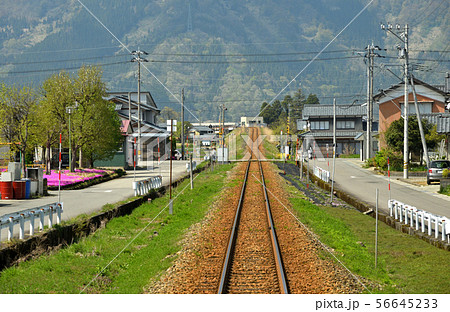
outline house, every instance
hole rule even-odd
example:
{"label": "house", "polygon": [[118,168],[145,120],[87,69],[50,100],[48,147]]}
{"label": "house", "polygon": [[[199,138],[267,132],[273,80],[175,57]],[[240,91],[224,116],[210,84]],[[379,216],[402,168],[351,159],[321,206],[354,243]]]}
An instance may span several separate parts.
{"label": "house", "polygon": [[431,123],[436,125],[436,130],[437,134],[441,135],[445,135],[446,138],[441,143],[439,147],[438,152],[434,154],[436,158],[441,159],[445,156],[445,159],[450,159],[450,146],[449,142],[450,138],[450,113],[448,112],[450,109],[447,109],[447,113],[441,113],[427,114],[421,115],[421,117]]}
{"label": "house", "polygon": [[195,135],[197,136],[202,135],[214,134],[215,130],[211,127],[206,126],[202,126],[198,125],[200,126],[194,126],[190,129],[189,130],[189,136],[192,137]]}
{"label": "house", "polygon": [[[374,101],[379,102],[380,148],[386,146],[384,134],[392,122],[401,118],[404,111],[404,81],[398,84],[393,86],[386,90],[382,90],[381,92],[374,96]],[[413,80],[417,97],[418,105],[421,115],[430,115],[444,113],[446,100],[448,100],[448,92],[446,92],[441,88],[435,87],[428,84],[415,78]],[[410,87],[408,95],[408,115],[416,114],[414,99],[414,95]]]}
{"label": "house", "polygon": [[263,117],[241,117],[241,126],[246,127],[253,127],[257,126],[258,127],[266,125],[264,123]]}
{"label": "house", "polygon": [[[363,117],[367,116],[367,107],[359,105],[336,105],[336,150],[337,154],[358,154],[363,155],[364,141],[357,138],[365,137],[364,130],[365,132],[366,122]],[[326,155],[328,146],[330,152],[333,145],[333,105],[315,105],[305,105],[303,111],[303,120],[297,120],[297,129],[302,130],[306,124],[308,131],[299,135],[304,138],[312,138],[315,142],[314,144],[316,149],[319,148],[322,155]],[[377,130],[377,125],[375,121],[372,128],[375,134]],[[312,144],[310,141],[306,144]]]}
{"label": "house", "polygon": [[218,139],[219,138],[215,135],[215,131],[212,126],[207,126],[197,125],[189,129],[189,133],[188,135],[189,139],[192,139],[196,141],[201,142],[201,146],[212,146],[214,141],[215,143]]}
{"label": "house", "polygon": [[[115,104],[115,110],[122,122],[121,131],[125,138],[122,147],[112,161],[102,161],[96,162],[95,166],[132,168],[134,165],[134,150],[136,147],[136,166],[141,167],[153,166],[156,162],[164,160],[168,157],[168,152],[170,149],[170,144],[168,138],[171,134],[163,128],[156,126],[156,119],[160,112],[149,91],[140,93],[140,104],[136,92],[110,92],[106,98]],[[141,148],[138,147],[139,143],[139,136],[141,141]]]}

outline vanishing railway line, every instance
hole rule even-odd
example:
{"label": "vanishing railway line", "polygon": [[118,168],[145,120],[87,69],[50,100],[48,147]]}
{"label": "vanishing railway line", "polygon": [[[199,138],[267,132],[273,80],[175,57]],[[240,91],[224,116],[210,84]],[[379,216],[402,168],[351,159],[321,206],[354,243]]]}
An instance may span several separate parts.
{"label": "vanishing railway line", "polygon": [[[288,286],[286,280],[281,256],[270,209],[270,205],[265,186],[263,170],[261,163],[257,157],[260,153],[255,142],[251,148],[251,157],[248,161],[238,206],[236,212],[220,280],[219,293],[288,293]],[[258,129],[250,128],[252,140],[254,143],[258,135]]]}

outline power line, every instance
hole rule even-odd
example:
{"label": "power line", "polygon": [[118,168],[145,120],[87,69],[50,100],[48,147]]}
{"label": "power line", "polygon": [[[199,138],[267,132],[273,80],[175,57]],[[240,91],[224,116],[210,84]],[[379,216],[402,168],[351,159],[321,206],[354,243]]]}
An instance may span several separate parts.
{"label": "power line", "polygon": [[[67,70],[76,70],[81,68],[83,66],[77,66],[75,67],[70,67],[51,69],[32,70],[22,71],[1,72],[0,71],[0,75],[20,74],[33,73],[54,72],[62,71]],[[130,63],[128,62],[117,62],[113,63],[93,64],[84,64],[82,65],[94,66],[98,66],[102,67],[107,66],[111,66],[121,64]]]}
{"label": "power line", "polygon": [[38,61],[23,62],[11,63],[0,63],[0,66],[15,65],[20,65],[41,64],[53,63],[68,62],[72,62],[88,60],[101,59],[110,58],[114,58],[123,56],[127,56],[130,54],[120,54],[116,55],[103,56],[91,57],[82,58],[68,59],[58,60]]}
{"label": "power line", "polygon": [[[187,57],[185,56],[200,57],[247,57],[252,56],[250,57],[257,56],[272,56],[295,55],[301,55],[316,54],[319,52],[296,52],[274,53],[266,53],[244,54],[239,54],[241,53],[233,54],[234,53],[228,54],[206,54],[184,53],[151,53],[151,55],[164,56],[182,56]],[[343,53],[356,51],[353,49],[346,49],[348,50],[325,51],[324,50],[323,54],[328,53]]]}
{"label": "power line", "polygon": [[[422,15],[421,13],[422,18],[418,19],[420,20],[415,20],[415,24],[411,27],[413,27],[419,24],[424,20],[426,19],[438,9],[444,2],[449,1],[447,0],[442,0],[440,4],[429,13],[426,15]],[[430,3],[426,9],[428,9],[431,5],[433,3]]]}
{"label": "power line", "polygon": [[[166,63],[189,64],[249,64],[260,63],[264,64],[273,63],[283,63],[306,62],[311,62],[313,59],[301,59],[297,60],[270,60],[250,61],[246,60],[238,61],[200,61],[166,60],[151,60],[148,62],[159,63]],[[350,56],[346,57],[339,57],[329,58],[315,59],[315,61],[321,61],[338,60],[351,59],[360,58],[357,56]]]}

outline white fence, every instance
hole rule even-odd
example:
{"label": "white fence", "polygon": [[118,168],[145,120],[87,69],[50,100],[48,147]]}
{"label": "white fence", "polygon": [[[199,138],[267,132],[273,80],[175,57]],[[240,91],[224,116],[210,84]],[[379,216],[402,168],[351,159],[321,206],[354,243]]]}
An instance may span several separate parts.
{"label": "white fence", "polygon": [[330,172],[321,168],[317,166],[315,166],[314,169],[314,175],[319,178],[325,182],[330,182]]}
{"label": "white fence", "polygon": [[432,214],[423,210],[418,209],[413,206],[405,204],[396,200],[392,199],[388,201],[388,205],[391,217],[393,217],[398,220],[402,223],[409,225],[417,230],[421,229],[421,232],[425,233],[425,228],[427,228],[427,232],[429,236],[432,236],[432,232],[434,231],[434,236],[437,240],[440,234],[442,242],[446,240],[450,243],[450,219],[445,217]]}
{"label": "white fence", "polygon": [[147,194],[151,189],[156,189],[161,187],[162,185],[162,176],[154,176],[156,177],[152,177],[142,180],[133,182],[133,187],[135,196],[139,196]]}
{"label": "white fence", "polygon": [[56,214],[57,218],[56,223],[60,225],[61,219],[61,214],[63,211],[63,203],[55,203],[40,207],[26,210],[7,215],[1,216],[0,219],[0,242],[1,240],[1,230],[4,228],[8,228],[8,240],[12,240],[14,229],[14,227],[17,223],[19,226],[19,239],[23,239],[25,235],[25,222],[30,221],[30,235],[34,235],[35,229],[35,218],[38,217],[39,219],[39,230],[42,231],[44,227],[45,216],[48,216],[48,227],[51,228],[53,227],[53,214]]}

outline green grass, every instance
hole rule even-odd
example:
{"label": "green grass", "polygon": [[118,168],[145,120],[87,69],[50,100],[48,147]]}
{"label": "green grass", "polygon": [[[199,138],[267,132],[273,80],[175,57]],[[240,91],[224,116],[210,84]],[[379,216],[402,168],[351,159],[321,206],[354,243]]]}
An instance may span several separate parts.
{"label": "green grass", "polygon": [[[450,256],[449,252],[435,247],[419,239],[400,232],[388,226],[384,222],[379,222],[378,235],[378,265],[376,270],[374,265],[375,257],[375,219],[352,209],[338,207],[316,206],[296,195],[290,198],[294,208],[299,214],[300,220],[316,233],[322,242],[333,249],[336,256],[353,272],[369,280],[373,283],[378,284],[379,288],[369,287],[372,292],[383,293],[404,293],[408,294],[427,293],[450,293],[450,284],[447,273]],[[294,195],[296,190],[293,186],[288,186],[289,192]]]}
{"label": "green grass", "polygon": [[360,158],[360,155],[358,154],[343,154],[339,155],[339,158]]}
{"label": "green grass", "polygon": [[[169,267],[176,258],[176,254],[181,248],[180,241],[188,228],[192,225],[202,220],[219,192],[223,188],[227,171],[231,169],[232,165],[216,166],[214,173],[202,172],[194,182],[194,191],[188,187],[174,202],[174,215],[169,215],[167,209],[157,216],[160,211],[168,204],[168,196],[158,198],[135,209],[131,215],[111,220],[104,229],[99,230],[92,235],[51,255],[42,256],[36,260],[24,262],[17,266],[4,270],[0,275],[0,293],[78,293],[117,256],[114,260],[87,289],[87,293],[142,293],[151,279],[156,278]],[[174,190],[173,197],[176,197],[190,181],[187,180]]]}
{"label": "green grass", "polygon": [[268,140],[268,138],[267,136],[264,140],[263,144],[262,144],[265,151],[265,157],[268,159],[279,159],[280,157],[280,152],[276,145]]}
{"label": "green grass", "polygon": [[249,134],[245,132],[243,128],[239,128],[233,131],[234,135],[235,133],[236,141],[236,158],[237,160],[241,160],[244,157],[246,149],[246,144],[242,136],[244,134]]}
{"label": "green grass", "polygon": [[450,186],[448,186],[443,190],[438,192],[441,194],[445,195],[450,196]]}

